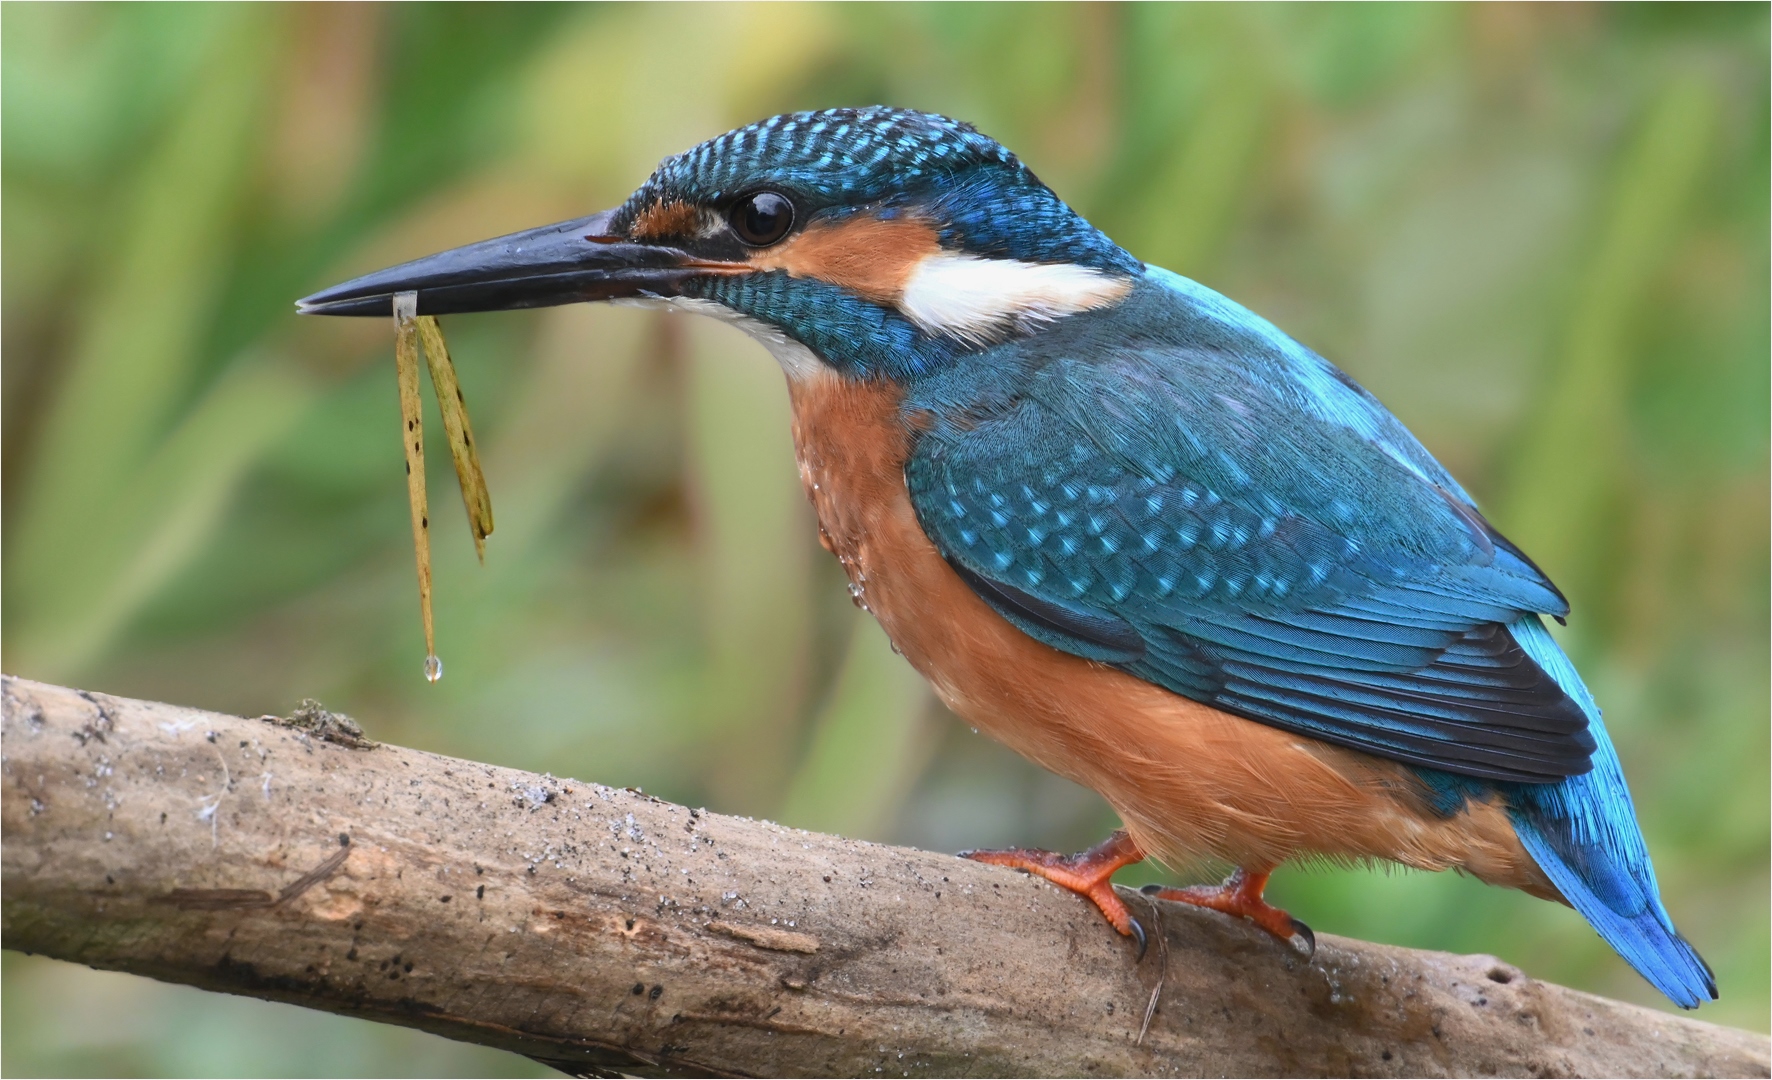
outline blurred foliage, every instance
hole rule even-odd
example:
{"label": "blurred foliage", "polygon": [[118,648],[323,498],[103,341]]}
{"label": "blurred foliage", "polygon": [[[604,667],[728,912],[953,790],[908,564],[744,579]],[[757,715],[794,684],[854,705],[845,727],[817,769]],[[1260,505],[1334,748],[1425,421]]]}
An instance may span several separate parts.
{"label": "blurred foliage", "polygon": [[[250,714],[286,710],[306,694],[357,715],[376,737],[463,756],[644,788],[674,800],[939,849],[1021,842],[1077,848],[1113,825],[1097,797],[1039,772],[949,719],[848,599],[797,488],[779,374],[759,348],[725,327],[635,310],[575,308],[454,318],[447,327],[480,432],[499,525],[481,570],[451,505],[436,533],[440,685],[425,684],[399,453],[390,328],[379,320],[298,320],[290,301],[362,270],[616,203],[665,155],[758,116],[798,108],[891,101],[974,120],[1135,253],[1237,296],[1348,369],[1410,424],[1574,600],[1567,641],[1607,710],[1673,912],[1716,968],[1724,999],[1705,1018],[1766,1029],[1768,1010],[1768,85],[1765,6],[402,6],[12,5],[3,8],[4,664],[11,673]],[[539,1066],[414,1033],[7,956],[4,1071],[19,1074],[534,1074]],[[1276,880],[1275,895],[1321,930],[1433,948],[1495,952],[1542,977],[1663,1006],[1569,911],[1449,876],[1304,867]],[[449,492],[448,463],[435,454],[432,491]]]}

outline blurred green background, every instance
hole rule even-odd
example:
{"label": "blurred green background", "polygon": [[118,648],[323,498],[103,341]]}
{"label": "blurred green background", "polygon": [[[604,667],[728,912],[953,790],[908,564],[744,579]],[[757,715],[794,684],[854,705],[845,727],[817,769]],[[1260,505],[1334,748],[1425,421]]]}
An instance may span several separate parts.
{"label": "blurred green background", "polygon": [[[439,441],[432,457],[440,685],[424,683],[388,326],[380,320],[298,320],[292,300],[366,269],[616,204],[663,156],[759,116],[793,109],[889,101],[974,120],[1134,253],[1236,296],[1354,374],[1406,421],[1570,595],[1576,612],[1564,637],[1607,711],[1672,910],[1717,971],[1724,998],[1702,1016],[1765,1031],[1768,1019],[1768,35],[1767,6],[141,6],[6,4],[3,21],[4,664],[9,673],[256,715],[317,695],[385,741],[651,791],[671,800],[940,850],[1019,843],[1078,848],[1114,824],[1096,796],[1041,773],[948,717],[850,601],[798,491],[780,374],[762,350],[731,329],[679,316],[585,307],[450,318],[446,323],[482,444],[499,526],[478,569]],[[3,1071],[15,1075],[540,1074],[532,1063],[411,1032],[6,955]],[[1495,953],[1544,978],[1665,1007],[1570,911],[1453,876],[1302,868],[1277,878],[1272,894],[1320,930],[1426,947]]]}

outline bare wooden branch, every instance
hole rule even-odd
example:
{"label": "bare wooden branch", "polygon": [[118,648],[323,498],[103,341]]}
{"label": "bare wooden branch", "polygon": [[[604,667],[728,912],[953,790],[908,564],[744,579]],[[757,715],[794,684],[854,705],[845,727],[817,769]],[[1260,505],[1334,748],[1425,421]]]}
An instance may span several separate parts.
{"label": "bare wooden branch", "polygon": [[529,1054],[577,1071],[622,1070],[649,1075],[1305,1075],[1768,1076],[1767,1038],[1542,984],[1493,959],[1420,952],[1324,936],[1308,965],[1260,931],[1212,913],[1163,904],[1158,937],[1142,964],[1083,901],[1027,876],[926,852],[862,843],[676,806],[636,793],[362,742],[343,729],[234,717],[9,679],[3,685],[3,931],[5,948],[395,1023]]}

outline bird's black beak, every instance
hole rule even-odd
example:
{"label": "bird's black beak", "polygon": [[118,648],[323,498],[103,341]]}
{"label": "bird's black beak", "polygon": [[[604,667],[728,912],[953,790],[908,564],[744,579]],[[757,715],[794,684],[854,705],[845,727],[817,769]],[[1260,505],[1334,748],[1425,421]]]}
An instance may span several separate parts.
{"label": "bird's black beak", "polygon": [[677,248],[633,241],[608,231],[612,210],[594,215],[479,242],[381,270],[315,293],[297,302],[298,314],[390,317],[395,293],[417,292],[417,313],[429,315],[514,309],[633,297],[676,295],[683,280],[702,274],[747,272],[746,264],[706,260]]}

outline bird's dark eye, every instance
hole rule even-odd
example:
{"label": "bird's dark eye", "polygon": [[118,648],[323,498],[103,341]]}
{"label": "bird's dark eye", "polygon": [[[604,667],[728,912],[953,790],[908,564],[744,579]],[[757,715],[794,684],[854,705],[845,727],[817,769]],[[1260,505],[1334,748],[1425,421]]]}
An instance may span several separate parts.
{"label": "bird's dark eye", "polygon": [[743,197],[730,209],[729,219],[738,236],[746,243],[755,246],[768,246],[782,239],[793,225],[794,215],[792,203],[782,195],[768,190]]}

